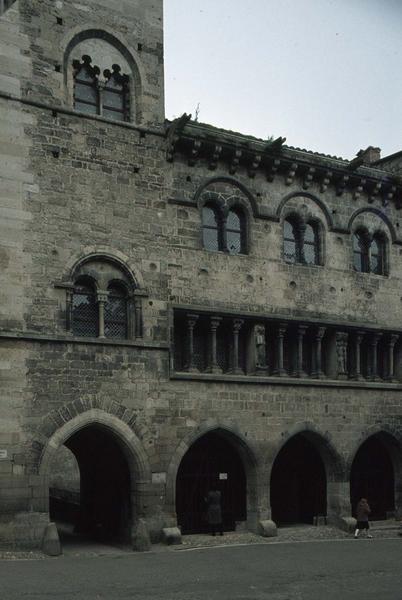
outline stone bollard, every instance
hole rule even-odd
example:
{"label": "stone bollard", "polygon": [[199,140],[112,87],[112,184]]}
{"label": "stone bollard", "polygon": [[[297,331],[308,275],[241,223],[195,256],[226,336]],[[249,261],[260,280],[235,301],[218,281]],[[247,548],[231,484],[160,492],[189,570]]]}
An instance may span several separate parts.
{"label": "stone bollard", "polygon": [[164,542],[168,545],[177,545],[182,543],[181,532],[179,528],[177,527],[170,527],[168,528],[163,528],[162,531],[162,537]]}
{"label": "stone bollard", "polygon": [[42,549],[45,554],[49,556],[59,556],[62,554],[62,550],[56,525],[55,523],[51,522],[46,527],[44,534],[42,545]]}
{"label": "stone bollard", "polygon": [[264,520],[259,522],[258,531],[259,535],[263,537],[273,537],[277,536],[277,527],[275,523],[271,520]]}
{"label": "stone bollard", "polygon": [[133,528],[132,541],[132,546],[134,551],[143,552],[151,550],[151,544],[148,530],[146,522],[140,518]]}

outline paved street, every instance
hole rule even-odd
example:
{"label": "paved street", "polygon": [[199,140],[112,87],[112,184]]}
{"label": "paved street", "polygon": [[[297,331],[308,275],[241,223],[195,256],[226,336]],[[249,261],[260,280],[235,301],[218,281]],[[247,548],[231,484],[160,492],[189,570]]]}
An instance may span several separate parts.
{"label": "paved street", "polygon": [[170,549],[142,554],[120,553],[97,557],[80,557],[64,556],[53,559],[0,561],[0,600],[123,600],[127,599],[166,600],[340,600],[402,600],[402,539],[349,540],[300,542],[187,549]]}

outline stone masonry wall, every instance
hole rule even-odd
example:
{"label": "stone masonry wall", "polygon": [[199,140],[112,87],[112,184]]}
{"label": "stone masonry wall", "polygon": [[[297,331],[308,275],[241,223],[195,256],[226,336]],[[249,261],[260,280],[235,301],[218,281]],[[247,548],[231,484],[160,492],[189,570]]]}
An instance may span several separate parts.
{"label": "stone masonry wall", "polygon": [[[249,254],[236,256],[203,250],[200,211],[196,206],[185,206],[211,178],[223,179],[231,189],[227,165],[219,163],[213,172],[205,161],[191,168],[183,156],[168,164],[163,123],[162,2],[92,0],[85,3],[18,0],[0,20],[0,276],[1,280],[0,325],[0,448],[8,451],[0,463],[0,511],[5,533],[0,529],[0,541],[13,538],[10,527],[16,513],[34,512],[40,525],[32,524],[30,541],[39,539],[39,529],[47,519],[47,474],[40,473],[41,461],[56,433],[82,413],[100,409],[132,428],[143,451],[144,474],[149,466],[150,478],[139,483],[146,503],[143,513],[156,540],[162,527],[173,522],[174,460],[197,433],[215,427],[227,428],[242,439],[256,459],[260,479],[256,512],[269,518],[269,474],[275,456],[285,439],[304,428],[315,432],[343,461],[345,482],[354,452],[369,433],[386,430],[402,441],[401,386],[365,383],[352,387],[346,382],[298,382],[291,383],[179,380],[171,370],[172,304],[265,315],[278,315],[353,324],[363,323],[402,330],[401,306],[402,252],[398,213],[393,204],[383,207],[377,199],[370,206],[365,195],[355,200],[348,191],[338,197],[331,186],[322,194],[314,182],[306,192],[297,176],[289,186],[279,174],[271,184],[261,172],[251,179],[242,168],[230,179],[241,184],[271,218],[262,219],[249,214]],[[137,56],[144,79],[142,124],[155,126],[152,130],[74,113],[68,103],[63,68],[63,51],[75,34],[87,28],[104,28],[104,22]],[[135,275],[137,286],[143,290],[144,338],[117,342],[74,338],[66,329],[67,294],[59,284],[70,280],[73,267],[80,258],[96,253],[119,257]],[[295,208],[318,216],[325,231],[323,266],[288,265],[283,260],[283,217]],[[386,232],[389,242],[389,277],[357,273],[352,268],[351,234],[346,231],[356,210],[371,209],[355,221]],[[398,243],[392,243],[387,219],[396,227]],[[332,509],[345,513],[349,499]]]}

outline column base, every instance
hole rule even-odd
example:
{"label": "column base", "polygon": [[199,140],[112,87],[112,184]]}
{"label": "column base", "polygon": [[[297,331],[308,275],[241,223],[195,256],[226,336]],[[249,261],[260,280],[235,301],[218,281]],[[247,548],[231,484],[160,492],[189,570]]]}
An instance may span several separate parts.
{"label": "column base", "polygon": [[215,374],[221,374],[223,373],[222,369],[218,366],[209,366],[205,371],[206,373]]}

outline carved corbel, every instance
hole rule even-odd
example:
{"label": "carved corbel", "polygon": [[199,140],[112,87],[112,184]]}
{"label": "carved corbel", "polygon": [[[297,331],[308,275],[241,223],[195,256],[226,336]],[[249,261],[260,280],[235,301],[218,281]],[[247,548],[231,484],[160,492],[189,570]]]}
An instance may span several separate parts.
{"label": "carved corbel", "polygon": [[292,184],[297,170],[298,169],[298,165],[296,163],[292,163],[289,167],[289,169],[286,176],[285,183],[288,186]]}
{"label": "carved corbel", "polygon": [[254,178],[256,174],[256,172],[261,162],[262,157],[261,154],[254,154],[253,157],[252,162],[248,170],[248,173],[249,177]]}
{"label": "carved corbel", "polygon": [[321,193],[325,192],[327,190],[328,186],[330,183],[333,176],[333,175],[332,171],[329,171],[329,170],[325,172],[321,183],[320,189]]}
{"label": "carved corbel", "polygon": [[188,161],[188,165],[190,166],[194,166],[199,156],[200,148],[201,150],[202,142],[199,140],[194,140],[192,148],[190,157]]}
{"label": "carved corbel", "polygon": [[382,184],[381,182],[377,182],[374,186],[370,194],[369,193],[368,201],[369,203],[373,203],[375,199],[379,194],[382,188]]}
{"label": "carved corbel", "polygon": [[307,190],[310,186],[310,185],[313,180],[316,169],[314,167],[310,167],[306,173],[303,183],[303,189]]}
{"label": "carved corbel", "polygon": [[215,170],[217,167],[219,158],[220,158],[222,151],[222,146],[218,144],[217,143],[214,147],[213,153],[210,160],[209,167],[210,170]]}
{"label": "carved corbel", "polygon": [[366,179],[364,178],[360,178],[357,184],[356,188],[354,192],[353,197],[354,200],[358,200],[362,193],[366,184]]}
{"label": "carved corbel", "polygon": [[272,182],[274,181],[276,173],[277,173],[280,166],[281,162],[279,159],[275,159],[271,164],[267,172],[267,181]]}
{"label": "carved corbel", "polygon": [[347,184],[349,181],[349,176],[347,175],[343,175],[338,182],[336,190],[336,194],[337,196],[341,196],[344,192]]}
{"label": "carved corbel", "polygon": [[233,175],[236,173],[240,160],[242,156],[242,150],[238,149],[234,152],[230,165],[229,170],[229,174]]}
{"label": "carved corbel", "polygon": [[388,206],[388,205],[392,200],[393,199],[396,192],[396,186],[390,186],[390,187],[386,193],[384,194],[382,203],[384,207]]}

